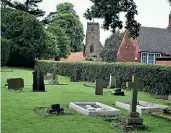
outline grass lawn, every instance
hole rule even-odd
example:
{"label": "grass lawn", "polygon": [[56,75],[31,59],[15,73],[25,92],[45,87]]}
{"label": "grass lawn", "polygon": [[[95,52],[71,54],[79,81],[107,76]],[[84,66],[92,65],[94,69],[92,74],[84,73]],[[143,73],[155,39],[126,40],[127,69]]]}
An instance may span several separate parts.
{"label": "grass lawn", "polygon": [[[60,83],[68,83],[68,86],[46,86],[46,92],[32,92],[32,70],[12,68],[15,72],[1,72],[2,80],[1,86],[2,112],[2,133],[120,133],[121,131],[117,129],[112,128],[110,124],[104,121],[104,118],[100,117],[90,117],[82,115],[72,110],[68,109],[69,102],[74,101],[97,101],[112,106],[116,100],[125,101],[130,100],[130,91],[126,91],[126,96],[122,97],[116,96],[112,96],[109,89],[104,89],[104,96],[98,96],[94,95],[94,88],[85,87],[82,85],[86,82],[73,83],[69,81],[69,78],[61,76],[59,78]],[[140,131],[137,133],[171,133],[171,123],[166,120],[161,119],[153,117],[149,115],[143,115],[144,123],[148,127],[148,131]],[[60,103],[62,107],[64,107],[65,111],[74,113],[72,115],[60,116],[56,116],[42,117],[36,114],[33,110],[34,107],[49,106],[55,103]],[[24,78],[25,88],[20,92],[11,91],[4,87],[7,78],[13,78],[16,77],[20,77]],[[143,100],[161,104],[167,105],[168,101],[161,100],[152,98],[151,96],[142,92],[139,92],[139,100]],[[121,113],[128,113],[124,110],[121,110]],[[1,68],[6,70],[10,68],[8,68]]]}

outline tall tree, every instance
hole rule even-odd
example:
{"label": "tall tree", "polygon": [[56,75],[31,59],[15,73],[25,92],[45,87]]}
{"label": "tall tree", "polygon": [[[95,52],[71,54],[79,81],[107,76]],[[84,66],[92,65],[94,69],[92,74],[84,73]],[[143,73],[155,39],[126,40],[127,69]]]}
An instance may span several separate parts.
{"label": "tall tree", "polygon": [[123,34],[119,31],[117,31],[117,32],[111,35],[110,37],[106,39],[105,44],[101,52],[101,56],[103,61],[108,62],[113,62],[117,60],[117,52],[120,45],[121,40],[123,36]]}
{"label": "tall tree", "polygon": [[25,0],[25,2],[23,3],[17,1],[11,2],[11,0],[1,0],[2,4],[3,2],[3,7],[9,6],[8,7],[16,9],[22,11],[26,12],[33,15],[37,17],[44,16],[45,12],[43,10],[39,9],[37,4],[43,1],[41,0]]}
{"label": "tall tree", "polygon": [[104,29],[108,30],[111,28],[114,33],[116,28],[122,29],[121,28],[123,27],[123,23],[120,19],[119,15],[121,12],[125,12],[126,13],[125,18],[126,16],[126,26],[125,28],[129,31],[129,35],[134,38],[138,36],[139,35],[139,31],[140,25],[135,19],[135,15],[139,14],[136,8],[137,7],[134,1],[135,0],[89,0],[92,1],[94,5],[87,9],[86,13],[84,15],[87,19],[91,20],[94,18],[100,18],[104,19],[103,26]]}
{"label": "tall tree", "polygon": [[68,55],[70,51],[70,40],[66,35],[63,29],[60,27],[56,25],[51,25],[47,28],[47,32],[48,31],[54,35],[54,37],[55,35],[57,39],[57,43],[59,50],[59,55],[56,55],[56,59],[59,60],[60,58],[61,57],[66,58]]}
{"label": "tall tree", "polygon": [[64,29],[66,35],[70,38],[71,42],[70,43],[71,51],[73,52],[82,51],[82,44],[84,37],[83,26],[79,19],[79,17],[74,9],[74,5],[70,3],[64,2],[66,3],[62,3],[58,5],[57,4],[57,8],[56,12],[52,18],[51,16],[50,25],[48,26],[58,26]]}

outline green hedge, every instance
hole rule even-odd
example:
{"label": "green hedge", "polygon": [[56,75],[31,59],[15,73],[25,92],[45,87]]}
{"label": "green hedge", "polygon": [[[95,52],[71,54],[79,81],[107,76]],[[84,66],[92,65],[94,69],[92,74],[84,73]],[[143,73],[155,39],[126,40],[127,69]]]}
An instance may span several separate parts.
{"label": "green hedge", "polygon": [[64,62],[44,61],[40,61],[39,64],[42,71],[47,72],[52,72],[53,64],[55,64],[59,74],[62,75],[67,76],[71,76],[74,67],[76,67],[79,69],[81,76],[80,75],[80,80],[85,81],[95,81],[96,78],[101,78],[105,80],[109,80],[109,74],[113,72],[115,68],[117,74],[121,79],[124,83],[125,82],[130,80],[132,75],[137,75],[135,76],[139,77],[140,81],[144,83],[145,87],[144,90],[156,95],[168,95],[171,91],[171,67],[169,66],[157,65],[153,65],[134,63],[105,63],[85,62],[76,62],[74,63]]}
{"label": "green hedge", "polygon": [[8,61],[10,52],[10,41],[6,39],[3,37],[1,37],[1,66],[5,66]]}

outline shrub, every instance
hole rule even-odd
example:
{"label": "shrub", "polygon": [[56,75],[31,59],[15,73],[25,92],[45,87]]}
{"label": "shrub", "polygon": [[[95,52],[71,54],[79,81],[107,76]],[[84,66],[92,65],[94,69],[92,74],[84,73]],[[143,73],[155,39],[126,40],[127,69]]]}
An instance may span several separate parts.
{"label": "shrub", "polygon": [[46,72],[52,72],[52,68],[53,64],[56,64],[59,74],[66,76],[71,76],[72,72],[73,72],[73,68],[77,67],[81,73],[80,80],[85,81],[95,81],[96,78],[109,79],[109,74],[113,72],[115,68],[117,75],[121,78],[122,82],[125,82],[131,80],[132,75],[133,75],[137,76],[140,80],[140,81],[144,83],[145,87],[144,86],[144,91],[150,92],[150,93],[158,95],[166,95],[170,93],[171,93],[171,67],[169,66],[154,65],[135,63],[106,63],[84,62],[77,62],[73,63],[65,62],[42,61],[39,62],[39,63],[42,70]]}
{"label": "shrub", "polygon": [[9,56],[10,52],[10,41],[6,39],[3,37],[1,37],[1,66],[5,66],[8,61]]}

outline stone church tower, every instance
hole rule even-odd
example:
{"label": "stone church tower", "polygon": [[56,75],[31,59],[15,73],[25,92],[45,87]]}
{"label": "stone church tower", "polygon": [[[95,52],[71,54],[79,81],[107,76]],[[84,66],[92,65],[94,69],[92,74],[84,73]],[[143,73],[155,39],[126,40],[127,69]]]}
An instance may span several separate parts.
{"label": "stone church tower", "polygon": [[88,22],[87,25],[86,38],[86,42],[84,50],[84,55],[87,57],[95,57],[100,58],[100,52],[102,48],[102,46],[100,42],[100,28],[98,23],[91,22],[93,23]]}

